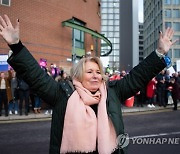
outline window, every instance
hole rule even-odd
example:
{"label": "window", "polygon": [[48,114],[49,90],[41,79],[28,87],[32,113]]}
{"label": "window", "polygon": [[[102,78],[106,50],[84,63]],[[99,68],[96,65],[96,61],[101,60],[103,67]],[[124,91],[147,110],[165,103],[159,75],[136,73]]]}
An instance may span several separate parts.
{"label": "window", "polygon": [[170,5],[171,4],[171,0],[166,0],[163,2],[167,5]]}
{"label": "window", "polygon": [[178,9],[174,9],[172,12],[172,17],[175,18],[180,18],[180,10]]}
{"label": "window", "polygon": [[172,58],[172,50],[170,49],[167,54],[168,57]]}
{"label": "window", "polygon": [[10,6],[11,0],[0,0],[0,3],[1,5]]}
{"label": "window", "polygon": [[170,27],[172,27],[171,22],[165,22],[165,28]]}
{"label": "window", "polygon": [[[85,49],[84,48],[84,32],[80,30],[76,29],[73,29],[73,39],[72,37],[73,41],[73,45],[77,48]],[[80,25],[84,26],[85,24],[85,23],[80,21],[80,20],[73,18],[73,22],[79,25]]]}
{"label": "window", "polygon": [[180,49],[174,49],[174,58],[180,58]]}
{"label": "window", "polygon": [[166,9],[165,12],[165,17],[167,18],[171,18],[171,10],[170,9]]}
{"label": "window", "polygon": [[178,22],[174,22],[173,25],[173,29],[176,31],[180,31],[180,23]]}
{"label": "window", "polygon": [[176,45],[180,45],[180,36],[175,35],[173,38],[173,40],[178,40],[176,43]]}
{"label": "window", "polygon": [[179,5],[180,4],[180,0],[172,0],[172,4],[175,5]]}

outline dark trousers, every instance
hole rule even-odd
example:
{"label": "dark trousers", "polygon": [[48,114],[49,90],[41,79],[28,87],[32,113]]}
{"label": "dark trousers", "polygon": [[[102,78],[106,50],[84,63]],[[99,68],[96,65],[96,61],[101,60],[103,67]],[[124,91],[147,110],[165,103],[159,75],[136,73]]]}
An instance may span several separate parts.
{"label": "dark trousers", "polygon": [[177,101],[178,101],[177,97],[172,94],[172,97],[174,105],[174,110],[177,110]]}
{"label": "dark trousers", "polygon": [[162,85],[158,87],[157,90],[157,100],[159,104],[159,106],[163,106],[166,107],[165,96],[165,90],[164,85]]}
{"label": "dark trousers", "polygon": [[0,115],[2,111],[2,106],[4,102],[4,104],[5,114],[8,115],[8,102],[6,89],[0,89]]}
{"label": "dark trousers", "polygon": [[29,105],[29,90],[27,90],[23,91],[25,90],[19,90],[19,105],[20,115],[22,113],[23,99],[25,102],[25,113],[27,114],[28,113]]}

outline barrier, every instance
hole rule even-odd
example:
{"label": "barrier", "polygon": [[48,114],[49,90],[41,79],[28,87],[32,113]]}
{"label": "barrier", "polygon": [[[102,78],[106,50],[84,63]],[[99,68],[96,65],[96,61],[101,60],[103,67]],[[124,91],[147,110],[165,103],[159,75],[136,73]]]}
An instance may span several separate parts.
{"label": "barrier", "polygon": [[134,96],[133,96],[129,98],[125,101],[125,106],[129,107],[133,107],[134,103]]}

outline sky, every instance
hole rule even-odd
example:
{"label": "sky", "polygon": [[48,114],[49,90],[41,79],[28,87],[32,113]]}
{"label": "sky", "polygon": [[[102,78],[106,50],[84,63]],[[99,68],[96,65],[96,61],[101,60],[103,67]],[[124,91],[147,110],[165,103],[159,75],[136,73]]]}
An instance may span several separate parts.
{"label": "sky", "polygon": [[139,10],[138,14],[139,22],[143,23],[141,22],[143,22],[143,17],[144,19],[143,14],[143,0],[139,0],[139,4],[138,2],[139,6],[138,5]]}

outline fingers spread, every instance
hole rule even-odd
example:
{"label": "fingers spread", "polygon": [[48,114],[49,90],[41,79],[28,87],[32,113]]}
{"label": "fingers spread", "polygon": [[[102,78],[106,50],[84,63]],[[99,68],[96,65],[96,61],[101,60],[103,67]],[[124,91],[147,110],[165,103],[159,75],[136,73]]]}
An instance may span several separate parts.
{"label": "fingers spread", "polygon": [[172,45],[176,43],[176,42],[180,40],[178,39],[177,39],[173,41],[172,44]]}
{"label": "fingers spread", "polygon": [[7,25],[3,18],[0,16],[0,21],[1,25],[5,28],[7,27]]}
{"label": "fingers spread", "polygon": [[171,40],[174,34],[174,30],[171,28],[169,32],[169,37]]}
{"label": "fingers spread", "polygon": [[165,31],[164,36],[170,37],[169,36],[169,32],[170,28],[168,27]]}
{"label": "fingers spread", "polygon": [[8,16],[6,15],[4,15],[5,20],[7,24],[7,25],[12,27],[11,21],[10,20]]}
{"label": "fingers spread", "polygon": [[0,31],[4,30],[3,29],[3,26],[1,24],[0,26]]}

